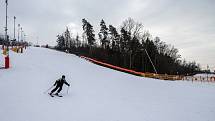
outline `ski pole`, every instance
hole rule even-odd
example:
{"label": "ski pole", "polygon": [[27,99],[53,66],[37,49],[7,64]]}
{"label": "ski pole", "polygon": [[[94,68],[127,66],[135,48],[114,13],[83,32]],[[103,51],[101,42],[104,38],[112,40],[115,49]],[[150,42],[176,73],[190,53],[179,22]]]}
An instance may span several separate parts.
{"label": "ski pole", "polygon": [[69,88],[71,86],[68,86],[67,90],[67,94],[68,94]]}
{"label": "ski pole", "polygon": [[48,92],[53,86],[52,85],[49,89],[44,92],[44,94]]}

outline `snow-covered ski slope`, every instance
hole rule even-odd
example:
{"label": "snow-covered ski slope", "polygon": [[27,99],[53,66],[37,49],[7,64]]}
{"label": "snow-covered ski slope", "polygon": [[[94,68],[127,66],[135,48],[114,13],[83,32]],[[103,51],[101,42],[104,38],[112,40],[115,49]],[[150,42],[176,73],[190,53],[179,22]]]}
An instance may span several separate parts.
{"label": "snow-covered ski slope", "polygon": [[[6,70],[1,68],[0,73],[0,121],[215,121],[215,85],[210,83],[195,83],[179,81],[165,81],[135,76],[116,71],[93,64],[74,55],[43,48],[37,48],[29,47],[24,54],[20,54],[10,52],[11,68]],[[65,75],[67,80],[72,86],[69,90],[69,94],[66,93],[67,89],[67,85],[64,85],[62,92],[63,97],[52,97],[43,93],[63,74]]]}

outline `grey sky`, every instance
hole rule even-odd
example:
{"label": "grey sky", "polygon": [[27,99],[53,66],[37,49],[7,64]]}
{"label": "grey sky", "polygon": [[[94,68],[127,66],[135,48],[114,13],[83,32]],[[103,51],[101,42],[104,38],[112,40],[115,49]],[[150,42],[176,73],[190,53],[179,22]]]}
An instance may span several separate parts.
{"label": "grey sky", "polygon": [[[104,19],[107,25],[112,24],[118,28],[122,21],[129,17],[143,23],[145,30],[149,30],[153,37],[158,36],[167,43],[175,46],[179,51],[183,58],[190,61],[196,60],[204,69],[208,63],[211,69],[215,70],[215,0],[163,0],[91,0],[8,0],[9,6],[8,10],[9,22],[9,34],[13,36],[13,16],[17,16],[16,22],[21,24],[27,36],[28,40],[35,43],[38,36],[39,40],[39,44],[43,44],[47,43],[54,45],[56,42],[56,35],[61,33],[65,30],[66,26],[70,26],[76,35],[76,30],[80,35],[81,27],[81,19],[84,18],[91,22],[95,29],[97,34],[100,20]],[[0,0],[0,33],[4,35],[5,17],[5,0]]]}

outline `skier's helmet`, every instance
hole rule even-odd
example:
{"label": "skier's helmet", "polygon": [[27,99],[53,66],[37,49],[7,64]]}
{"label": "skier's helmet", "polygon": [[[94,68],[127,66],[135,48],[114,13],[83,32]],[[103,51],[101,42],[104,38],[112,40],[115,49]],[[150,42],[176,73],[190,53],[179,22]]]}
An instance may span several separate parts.
{"label": "skier's helmet", "polygon": [[62,78],[65,79],[65,75],[62,75]]}

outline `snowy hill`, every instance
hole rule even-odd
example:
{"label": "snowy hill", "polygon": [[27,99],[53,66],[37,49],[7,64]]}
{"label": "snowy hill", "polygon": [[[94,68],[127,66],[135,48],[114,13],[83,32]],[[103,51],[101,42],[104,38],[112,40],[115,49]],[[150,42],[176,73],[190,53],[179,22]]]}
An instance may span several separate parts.
{"label": "snowy hill", "polygon": [[[215,85],[207,83],[204,84],[179,81],[165,81],[139,77],[116,71],[93,64],[76,56],[43,48],[37,48],[29,47],[24,54],[20,54],[10,52],[11,64],[11,68],[7,70],[3,69],[0,70],[0,121],[215,121]],[[66,79],[72,86],[69,90],[69,94],[66,94],[67,86],[64,86],[62,92],[63,97],[55,97],[53,98],[43,93],[53,84],[56,79],[60,78],[62,74],[66,75]]]}

